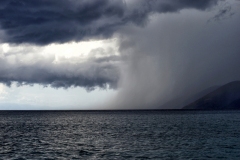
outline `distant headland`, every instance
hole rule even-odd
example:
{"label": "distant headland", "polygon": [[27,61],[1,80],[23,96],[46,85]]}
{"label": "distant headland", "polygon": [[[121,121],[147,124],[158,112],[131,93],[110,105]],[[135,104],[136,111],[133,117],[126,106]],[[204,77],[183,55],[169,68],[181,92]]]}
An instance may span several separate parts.
{"label": "distant headland", "polygon": [[240,81],[234,81],[221,86],[214,90],[191,103],[182,108],[183,109],[189,109],[208,110],[221,110],[236,109],[240,109]]}

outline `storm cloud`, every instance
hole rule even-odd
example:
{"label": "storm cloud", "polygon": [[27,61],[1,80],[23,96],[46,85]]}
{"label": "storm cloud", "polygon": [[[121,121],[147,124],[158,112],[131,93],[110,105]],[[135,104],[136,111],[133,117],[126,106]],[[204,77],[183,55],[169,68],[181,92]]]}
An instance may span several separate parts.
{"label": "storm cloud", "polygon": [[45,45],[51,43],[62,43],[72,41],[79,41],[89,39],[108,38],[112,36],[120,27],[130,23],[136,25],[143,26],[147,23],[149,15],[156,13],[160,13],[177,12],[182,9],[191,8],[202,10],[209,8],[217,4],[218,0],[197,0],[193,1],[189,0],[163,0],[159,1],[155,0],[130,0],[126,1],[120,0],[57,0],[20,0],[22,1],[14,0],[2,0],[0,3],[0,26],[4,34],[1,39],[2,42],[6,42],[19,44],[24,43],[31,43],[41,45]]}
{"label": "storm cloud", "polygon": [[117,49],[120,54],[113,54],[103,53],[101,57],[93,56],[90,52],[88,59],[76,58],[70,58],[57,62],[55,57],[43,57],[39,55],[33,56],[31,61],[24,61],[23,57],[28,55],[23,52],[17,52],[2,54],[0,58],[0,82],[10,86],[14,82],[23,85],[39,84],[56,88],[83,87],[90,91],[96,87],[105,88],[117,88],[116,97],[110,102],[108,106],[122,109],[139,108],[179,108],[184,106],[176,106],[164,105],[173,100],[186,98],[210,87],[240,79],[240,53],[240,30],[240,24],[239,1],[231,0],[125,0],[84,0],[80,1],[74,0],[24,0],[20,1],[10,0],[1,0],[0,5],[0,42],[18,46],[25,45],[43,47],[53,44],[61,44],[76,42],[109,39],[117,39]]}
{"label": "storm cloud", "polygon": [[105,57],[98,58],[92,57],[85,60],[83,62],[81,58],[75,58],[63,60],[57,62],[54,56],[50,56],[46,57],[39,55],[34,55],[34,60],[24,60],[27,55],[14,55],[8,54],[10,55],[0,57],[0,82],[9,86],[15,81],[19,86],[24,85],[30,85],[39,84],[45,86],[50,86],[54,88],[83,87],[90,91],[96,88],[96,87],[105,89],[110,88],[116,88],[119,77],[119,70],[118,66],[120,62],[120,58],[114,55]]}
{"label": "storm cloud", "polygon": [[[239,32],[240,23],[239,2],[234,2],[230,9],[236,14],[228,18],[221,18],[216,21],[209,21],[210,18],[223,12],[217,7],[211,11],[183,10],[179,13],[173,14],[164,14],[157,16],[152,16],[151,22],[144,28],[140,28],[133,26],[124,28],[123,33],[125,33],[122,39],[121,48],[121,53],[128,56],[128,64],[125,68],[124,77],[121,83],[122,87],[112,104],[120,108],[181,108],[180,101],[188,98],[204,90],[217,85],[222,85],[231,81],[240,80],[240,44],[240,30]],[[171,103],[175,105],[166,105]]]}

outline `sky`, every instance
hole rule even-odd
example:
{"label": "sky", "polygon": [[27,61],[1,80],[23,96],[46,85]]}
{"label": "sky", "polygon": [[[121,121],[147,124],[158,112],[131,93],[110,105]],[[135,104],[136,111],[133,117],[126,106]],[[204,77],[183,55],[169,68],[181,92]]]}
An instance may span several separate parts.
{"label": "sky", "polygon": [[234,0],[121,0],[33,0],[0,0],[0,109],[6,110],[10,109],[19,110],[37,109],[52,110],[71,109],[76,110],[99,109],[170,109],[179,108],[175,105],[165,105],[177,99],[185,99],[210,87],[223,84],[240,79],[240,0]]}

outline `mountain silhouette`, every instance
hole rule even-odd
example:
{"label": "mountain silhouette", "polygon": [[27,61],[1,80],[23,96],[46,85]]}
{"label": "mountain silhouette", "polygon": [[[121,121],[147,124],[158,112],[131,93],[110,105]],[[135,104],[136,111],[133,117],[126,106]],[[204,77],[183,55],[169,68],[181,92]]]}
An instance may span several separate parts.
{"label": "mountain silhouette", "polygon": [[183,107],[183,109],[208,109],[212,110],[225,109],[240,109],[240,81],[234,81],[220,87],[213,91],[207,94],[201,98]]}
{"label": "mountain silhouette", "polygon": [[213,86],[211,87],[210,87],[188,96],[185,95],[177,98],[172,99],[164,104],[160,106],[162,107],[159,108],[166,108],[170,109],[168,108],[180,109],[185,106],[192,102],[193,102],[204,96],[209,93],[217,89],[218,88],[220,87],[218,86]]}

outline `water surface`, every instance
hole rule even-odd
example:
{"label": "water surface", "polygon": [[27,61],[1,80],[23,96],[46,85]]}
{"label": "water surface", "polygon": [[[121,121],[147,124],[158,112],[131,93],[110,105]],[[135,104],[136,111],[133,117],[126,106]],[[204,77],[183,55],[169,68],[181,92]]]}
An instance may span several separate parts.
{"label": "water surface", "polygon": [[240,111],[143,111],[138,111],[80,112],[75,111],[49,112],[43,112],[24,111],[13,112],[1,111],[0,116],[0,159],[170,159],[233,159],[240,160]]}

